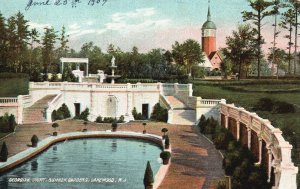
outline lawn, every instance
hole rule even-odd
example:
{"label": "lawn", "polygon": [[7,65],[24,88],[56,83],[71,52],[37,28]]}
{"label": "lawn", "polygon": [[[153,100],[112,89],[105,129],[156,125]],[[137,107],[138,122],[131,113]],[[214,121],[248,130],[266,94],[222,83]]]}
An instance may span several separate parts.
{"label": "lawn", "polygon": [[28,92],[29,82],[27,78],[18,78],[2,79],[1,77],[0,82],[0,97],[16,97],[19,95],[24,95],[28,94]]}
{"label": "lawn", "polygon": [[[228,103],[233,103],[237,106],[241,106],[250,111],[252,111],[253,106],[257,103],[260,98],[267,97],[279,101],[284,101],[293,104],[296,110],[296,113],[279,114],[275,114],[270,112],[262,111],[255,112],[260,116],[265,119],[269,119],[274,127],[282,128],[287,127],[291,129],[295,132],[296,136],[296,140],[298,145],[294,145],[293,154],[293,160],[296,166],[300,166],[300,136],[300,124],[300,91],[289,91],[292,89],[300,89],[300,84],[260,84],[251,84],[237,85],[235,81],[234,81],[233,85],[226,83],[226,86],[221,83],[217,84],[213,81],[209,82],[204,82],[206,83],[196,82],[193,85],[193,96],[201,96],[202,98],[213,99],[226,99]],[[300,184],[300,177],[298,173],[298,184]]]}

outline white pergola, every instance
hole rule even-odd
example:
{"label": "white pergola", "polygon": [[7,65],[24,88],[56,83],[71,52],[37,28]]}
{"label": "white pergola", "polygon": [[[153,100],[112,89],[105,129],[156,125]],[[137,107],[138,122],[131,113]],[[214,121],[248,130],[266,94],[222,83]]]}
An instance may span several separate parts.
{"label": "white pergola", "polygon": [[61,66],[61,74],[63,74],[64,67],[64,63],[75,63],[77,67],[77,70],[79,70],[79,64],[86,64],[86,76],[88,76],[88,58],[60,58]]}

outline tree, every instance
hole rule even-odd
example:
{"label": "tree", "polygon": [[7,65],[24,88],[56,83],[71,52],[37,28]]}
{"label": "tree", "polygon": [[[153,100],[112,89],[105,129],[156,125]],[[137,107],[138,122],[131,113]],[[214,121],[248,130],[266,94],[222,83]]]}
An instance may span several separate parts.
{"label": "tree", "polygon": [[33,50],[33,46],[35,43],[39,43],[41,41],[37,38],[39,38],[39,34],[37,30],[35,28],[31,30],[29,34],[30,42],[29,44],[30,46],[29,64],[29,70],[31,73],[32,69],[32,58]]}
{"label": "tree", "polygon": [[16,60],[17,54],[17,42],[16,25],[16,21],[14,16],[12,16],[7,19],[6,42],[6,52],[5,50],[6,56],[6,62],[8,70],[14,70],[16,73],[17,71],[17,67],[16,63],[17,59]]}
{"label": "tree", "polygon": [[180,44],[176,41],[174,45],[172,45],[172,54],[174,59],[176,63],[180,65],[185,66],[186,70],[186,74],[190,74],[188,75],[191,76],[191,70],[192,66],[204,62],[204,54],[203,56],[199,43],[196,41],[191,39],[187,39],[183,44]]}
{"label": "tree", "polygon": [[245,67],[248,64],[250,64],[256,52],[254,46],[255,48],[255,34],[253,30],[249,24],[244,24],[246,25],[242,25],[238,26],[238,31],[233,31],[232,36],[227,36],[226,39],[226,43],[227,47],[223,49],[223,52],[227,60],[226,61],[230,60],[231,61],[238,66],[239,78],[243,78],[246,76]]}
{"label": "tree", "polygon": [[295,23],[294,15],[295,15],[293,10],[292,9],[288,9],[287,11],[282,14],[282,20],[279,25],[283,28],[289,31],[288,35],[283,36],[289,40],[287,50],[288,48],[288,54],[287,59],[288,57],[288,74],[291,74],[291,63],[292,57],[291,53],[293,44],[292,40],[292,36],[293,26]]}
{"label": "tree", "polygon": [[6,60],[5,62],[6,53],[5,53],[7,46],[6,41],[7,41],[6,37],[7,39],[7,31],[6,26],[5,19],[0,12],[0,69],[3,70],[6,68]]}
{"label": "tree", "polygon": [[272,67],[273,69],[273,65],[275,60],[275,55],[274,57],[275,53],[276,45],[277,45],[276,40],[278,36],[278,34],[281,32],[277,31],[278,21],[278,19],[277,18],[280,13],[279,8],[283,7],[282,6],[281,1],[279,0],[274,0],[273,4],[272,11],[274,18],[274,23],[273,25],[274,29],[273,36],[273,40],[272,45],[273,43],[272,53],[273,55],[271,60],[272,62]]}
{"label": "tree", "polygon": [[44,70],[44,74],[47,74],[49,70],[49,66],[51,66],[53,62],[54,58],[54,46],[56,42],[56,36],[57,38],[56,32],[55,32],[53,27],[49,28],[45,28],[44,37],[43,35],[42,50],[43,64]]}
{"label": "tree", "polygon": [[232,74],[233,63],[232,63],[231,59],[226,57],[223,61],[221,65],[221,69],[224,74],[224,79],[228,79],[228,77],[231,73]]}
{"label": "tree", "polygon": [[289,3],[287,3],[287,7],[292,11],[294,15],[293,20],[294,18],[294,25],[293,25],[295,29],[294,32],[294,54],[293,58],[294,70],[294,76],[296,73],[296,69],[297,57],[298,39],[298,26],[300,25],[298,19],[298,18],[300,11],[300,2],[297,0],[285,0]]}
{"label": "tree", "polygon": [[153,186],[154,181],[153,172],[149,161],[148,160],[144,176],[144,184],[145,188],[148,186]]}
{"label": "tree", "polygon": [[0,161],[2,162],[6,162],[8,157],[8,149],[5,141],[4,143],[3,141],[2,146],[0,153]]}
{"label": "tree", "polygon": [[17,69],[19,68],[21,73],[22,71],[23,73],[23,65],[25,57],[24,56],[24,52],[26,49],[29,37],[30,32],[28,28],[30,26],[26,23],[28,23],[28,20],[25,20],[24,16],[20,11],[16,14],[15,18],[16,26],[16,50],[17,54],[16,61]]}
{"label": "tree", "polygon": [[58,50],[59,57],[67,57],[67,53],[69,48],[67,45],[67,43],[70,41],[67,39],[68,35],[66,35],[65,26],[63,26],[62,29],[61,34],[59,38],[60,46]]}
{"label": "tree", "polygon": [[287,55],[285,51],[283,49],[275,48],[276,49],[272,49],[271,53],[269,54],[268,59],[269,61],[272,60],[272,63],[277,65],[277,70],[276,68],[277,72],[276,70],[277,79],[278,79],[279,73],[279,68],[283,62],[287,59]]}
{"label": "tree", "polygon": [[258,75],[257,75],[259,80],[260,78],[260,66],[262,55],[261,45],[264,43],[261,35],[261,31],[263,24],[262,22],[264,18],[273,14],[273,12],[269,10],[268,10],[272,5],[273,3],[269,1],[263,0],[248,0],[249,4],[252,9],[252,13],[251,11],[243,11],[242,14],[244,21],[252,21],[256,28],[255,32],[257,36],[256,41],[257,53],[256,51],[257,61]]}

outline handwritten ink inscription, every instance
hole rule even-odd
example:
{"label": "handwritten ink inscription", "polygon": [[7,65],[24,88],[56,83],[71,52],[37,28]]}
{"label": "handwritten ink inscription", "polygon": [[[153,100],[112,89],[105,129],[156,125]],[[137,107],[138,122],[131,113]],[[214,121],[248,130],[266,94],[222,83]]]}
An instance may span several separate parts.
{"label": "handwritten ink inscription", "polygon": [[[72,8],[76,8],[78,5],[82,4],[82,1],[80,0],[41,0],[29,0],[25,8],[26,12],[27,11],[34,7],[41,6],[52,6],[50,5],[57,6],[62,6],[71,5]],[[109,0],[88,0],[86,1],[87,5],[93,6],[98,5],[104,6],[107,2]]]}

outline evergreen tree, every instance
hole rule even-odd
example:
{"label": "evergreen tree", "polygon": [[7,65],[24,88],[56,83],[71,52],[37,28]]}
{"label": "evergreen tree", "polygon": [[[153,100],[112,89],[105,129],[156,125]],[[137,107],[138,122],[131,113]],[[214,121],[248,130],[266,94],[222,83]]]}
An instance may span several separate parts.
{"label": "evergreen tree", "polygon": [[[15,18],[16,24],[16,56],[17,54],[16,61],[17,69],[19,69],[20,72],[23,72],[24,62],[25,57],[23,56],[25,55],[24,53],[26,50],[30,32],[29,31],[28,26],[29,28],[28,21],[29,20],[25,20],[24,16],[20,11],[16,14]],[[15,71],[17,72],[19,71]]]}
{"label": "evergreen tree", "polygon": [[292,39],[293,25],[295,25],[294,12],[292,9],[288,9],[287,11],[282,14],[282,19],[280,23],[280,26],[285,29],[288,30],[288,35],[283,36],[288,39],[289,43],[288,41],[288,74],[291,74],[291,63],[292,57],[291,53],[293,44]]}
{"label": "evergreen tree", "polygon": [[5,19],[0,12],[0,70],[5,70],[6,66],[6,60],[5,62],[6,53],[6,51],[5,53],[7,47],[6,44],[7,38],[6,40],[7,35],[6,37],[7,31],[6,26]]}
{"label": "evergreen tree", "polygon": [[7,161],[8,155],[8,149],[5,142],[3,142],[2,147],[0,153],[0,161],[5,162]]}
{"label": "evergreen tree", "polygon": [[271,1],[263,0],[248,0],[249,4],[252,9],[252,11],[243,11],[242,14],[244,21],[253,21],[251,22],[255,25],[256,29],[255,31],[257,36],[256,41],[256,45],[258,50],[256,54],[257,58],[258,80],[259,78],[260,80],[260,65],[262,57],[262,52],[261,47],[264,42],[262,36],[261,37],[261,32],[263,24],[262,22],[264,18],[273,14],[273,12],[269,10],[268,10],[272,5],[273,4]]}
{"label": "evergreen tree", "polygon": [[56,32],[55,32],[53,27],[49,28],[45,28],[45,33],[44,33],[42,45],[43,45],[42,50],[43,64],[44,70],[44,74],[47,74],[49,70],[49,67],[51,67],[54,60],[54,47],[56,40],[56,36],[57,38]]}
{"label": "evergreen tree", "polygon": [[147,186],[152,186],[154,182],[153,172],[149,161],[148,160],[147,165],[144,176],[144,184],[145,188]]}

